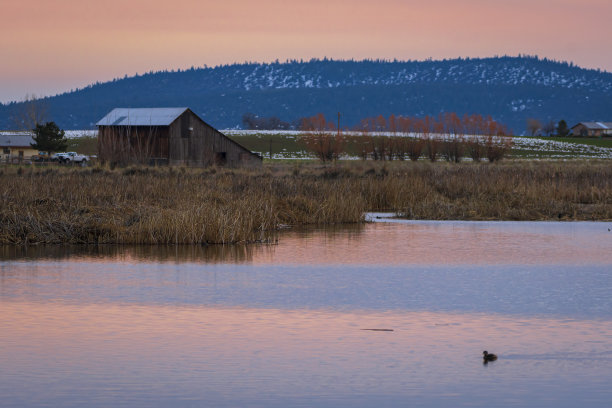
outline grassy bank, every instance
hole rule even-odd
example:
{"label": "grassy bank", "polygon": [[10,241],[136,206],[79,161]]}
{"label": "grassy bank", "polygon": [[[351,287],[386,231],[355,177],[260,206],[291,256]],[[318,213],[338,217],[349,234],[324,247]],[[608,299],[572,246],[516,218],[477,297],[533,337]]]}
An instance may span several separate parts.
{"label": "grassy bank", "polygon": [[467,163],[463,164],[395,162],[391,163],[353,162],[327,167],[312,164],[270,165],[259,171],[207,169],[147,168],[106,169],[102,168],[57,168],[7,167],[0,170],[0,244],[63,243],[180,244],[230,243],[274,240],[274,230],[286,225],[348,223],[361,222],[365,211],[392,210],[414,219],[503,220],[612,220],[612,166],[605,162],[547,162]]}

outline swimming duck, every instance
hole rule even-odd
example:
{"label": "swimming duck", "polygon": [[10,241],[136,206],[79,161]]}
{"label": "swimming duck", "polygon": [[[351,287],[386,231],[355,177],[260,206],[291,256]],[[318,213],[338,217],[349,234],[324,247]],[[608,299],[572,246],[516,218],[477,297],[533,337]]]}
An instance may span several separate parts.
{"label": "swimming duck", "polygon": [[483,360],[485,364],[489,362],[489,361],[493,361],[497,360],[497,355],[490,353],[489,354],[487,350],[483,351]]}

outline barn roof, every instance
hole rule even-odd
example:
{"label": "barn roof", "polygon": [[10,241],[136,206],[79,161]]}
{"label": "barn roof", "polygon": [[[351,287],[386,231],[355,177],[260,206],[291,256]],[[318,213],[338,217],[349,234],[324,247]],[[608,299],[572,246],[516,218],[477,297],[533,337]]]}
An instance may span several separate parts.
{"label": "barn roof", "polygon": [[168,126],[189,108],[183,107],[176,108],[116,108],[95,124],[98,126]]}
{"label": "barn roof", "polygon": [[5,147],[31,147],[30,144],[34,142],[32,133],[18,132],[20,133],[15,132],[15,133],[2,132],[0,135],[0,146]]}
{"label": "barn roof", "polygon": [[589,129],[594,129],[592,130],[601,129],[612,129],[612,122],[581,122],[576,125],[572,127],[572,129],[580,125],[582,125]]}

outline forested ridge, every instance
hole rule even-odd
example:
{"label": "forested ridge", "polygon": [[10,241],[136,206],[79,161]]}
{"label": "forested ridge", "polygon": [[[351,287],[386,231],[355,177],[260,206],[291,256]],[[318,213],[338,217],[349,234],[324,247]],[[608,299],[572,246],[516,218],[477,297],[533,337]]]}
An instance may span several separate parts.
{"label": "forested ridge", "polygon": [[[382,114],[421,116],[450,112],[488,115],[505,124],[516,133],[524,132],[527,118],[536,118],[542,121],[565,119],[570,125],[583,120],[611,120],[612,96],[612,74],[604,71],[584,69],[571,64],[533,57],[518,56],[475,59],[455,59],[435,61],[329,60],[292,61],[268,63],[246,63],[147,73],[92,85],[41,100],[50,118],[66,129],[89,129],[113,107],[147,107],[180,106],[189,107],[216,128],[242,128],[242,118],[245,113],[268,117],[274,116],[288,122],[321,112],[329,116],[341,112],[344,126],[354,126],[361,118]],[[14,129],[23,103],[0,104],[0,129]]]}

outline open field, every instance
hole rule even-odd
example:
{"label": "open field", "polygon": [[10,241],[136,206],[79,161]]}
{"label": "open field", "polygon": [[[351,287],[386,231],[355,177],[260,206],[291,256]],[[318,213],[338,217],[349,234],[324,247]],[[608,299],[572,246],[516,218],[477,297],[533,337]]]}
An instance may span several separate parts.
{"label": "open field", "polygon": [[75,151],[81,154],[90,156],[98,154],[97,135],[88,135],[86,136],[80,136],[76,137],[68,138],[68,142],[67,151]]}
{"label": "open field", "polygon": [[512,150],[511,157],[516,158],[539,159],[562,159],[585,158],[612,158],[612,139],[584,138],[539,137],[535,138],[529,137],[514,137],[514,146]]}
{"label": "open field", "polygon": [[[582,138],[551,138],[513,137],[514,145],[509,155],[509,159],[540,159],[544,160],[569,159],[612,159],[612,139]],[[307,151],[304,145],[299,142],[299,137],[302,132],[296,131],[263,131],[225,130],[224,133],[251,150],[260,154],[265,158],[270,158],[270,151],[273,159],[301,159],[314,158],[313,154]],[[359,159],[358,153],[354,152],[349,143],[347,147],[347,152],[344,156],[345,159]],[[381,132],[380,136],[389,136],[391,133]]]}
{"label": "open field", "polygon": [[544,140],[550,140],[560,142],[573,143],[582,144],[600,147],[608,148],[612,148],[612,137],[598,138],[600,137],[539,137],[539,139]]}
{"label": "open field", "polygon": [[0,170],[0,244],[67,243],[168,244],[200,244],[272,241],[276,230],[290,225],[349,223],[363,222],[365,211],[394,211],[410,219],[453,220],[612,220],[612,168],[607,161],[527,162],[510,161],[493,164],[485,163],[372,162],[352,161],[328,167],[312,163],[272,164],[256,171],[237,170],[134,167],[110,169],[106,168],[5,167]]}

